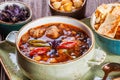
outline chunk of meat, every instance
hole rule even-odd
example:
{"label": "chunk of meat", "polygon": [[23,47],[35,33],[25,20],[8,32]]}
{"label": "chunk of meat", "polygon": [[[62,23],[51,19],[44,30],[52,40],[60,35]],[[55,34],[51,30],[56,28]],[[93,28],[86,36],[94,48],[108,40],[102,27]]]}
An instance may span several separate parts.
{"label": "chunk of meat", "polygon": [[22,42],[25,43],[27,42],[30,37],[28,33],[26,34],[24,34],[21,38]]}
{"label": "chunk of meat", "polygon": [[56,26],[53,26],[49,27],[46,31],[46,36],[50,38],[53,38],[54,39],[59,37],[59,35],[60,37],[59,30]]}
{"label": "chunk of meat", "polygon": [[71,59],[70,55],[66,52],[68,50],[63,49],[59,49],[58,51],[59,57],[56,57],[56,60],[59,62],[63,62],[68,60],[72,60]]}
{"label": "chunk of meat", "polygon": [[59,26],[61,29],[65,29],[65,28],[64,24],[60,24]]}
{"label": "chunk of meat", "polygon": [[29,30],[30,37],[31,36],[35,38],[39,38],[43,36],[46,30],[44,29],[46,28],[33,28]]}
{"label": "chunk of meat", "polygon": [[83,55],[79,53],[81,49],[80,50],[80,45],[81,47],[84,43],[83,44],[80,40],[76,40],[76,44],[74,48],[74,53],[75,51],[74,56],[79,57],[77,56]]}

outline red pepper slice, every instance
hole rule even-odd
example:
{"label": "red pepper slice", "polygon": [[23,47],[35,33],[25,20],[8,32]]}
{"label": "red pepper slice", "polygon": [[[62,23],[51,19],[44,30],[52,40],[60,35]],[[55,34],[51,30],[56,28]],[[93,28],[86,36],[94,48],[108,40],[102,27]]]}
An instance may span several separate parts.
{"label": "red pepper slice", "polygon": [[43,54],[45,54],[48,50],[48,48],[44,47],[39,47],[41,48],[37,48],[33,49],[30,53],[30,56],[32,56],[36,54],[40,54],[38,55]]}
{"label": "red pepper slice", "polygon": [[63,49],[68,49],[72,48],[76,45],[76,41],[70,41],[68,42],[64,42],[59,45],[58,48]]}

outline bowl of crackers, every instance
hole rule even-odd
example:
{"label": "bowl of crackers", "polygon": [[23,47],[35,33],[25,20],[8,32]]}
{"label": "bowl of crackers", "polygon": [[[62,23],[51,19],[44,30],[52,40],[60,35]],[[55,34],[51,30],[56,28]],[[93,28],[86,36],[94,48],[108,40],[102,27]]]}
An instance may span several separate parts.
{"label": "bowl of crackers", "polygon": [[96,34],[97,38],[97,43],[106,51],[110,53],[114,53],[115,54],[120,55],[120,3],[111,3],[109,4],[103,4],[98,7],[97,8],[93,14],[92,14],[90,22],[93,30]]}

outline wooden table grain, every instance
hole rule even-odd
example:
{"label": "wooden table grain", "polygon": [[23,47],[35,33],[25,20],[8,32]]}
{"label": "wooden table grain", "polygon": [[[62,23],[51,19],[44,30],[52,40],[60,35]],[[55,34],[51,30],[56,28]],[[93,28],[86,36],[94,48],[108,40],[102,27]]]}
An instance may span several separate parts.
{"label": "wooden table grain", "polygon": [[[0,0],[0,2],[9,1],[21,1],[26,3],[31,7],[33,12],[33,17],[32,15],[33,20],[39,18],[47,16],[51,16],[51,13],[49,7],[47,3],[48,0]],[[93,12],[95,11],[96,7],[103,3],[119,2],[120,2],[120,0],[87,0],[86,5],[85,12],[84,16],[85,14],[85,17],[90,17]],[[0,80],[8,80],[8,79],[1,64],[0,65]],[[4,36],[1,35],[1,31],[0,34],[0,40],[4,39],[2,37]]]}

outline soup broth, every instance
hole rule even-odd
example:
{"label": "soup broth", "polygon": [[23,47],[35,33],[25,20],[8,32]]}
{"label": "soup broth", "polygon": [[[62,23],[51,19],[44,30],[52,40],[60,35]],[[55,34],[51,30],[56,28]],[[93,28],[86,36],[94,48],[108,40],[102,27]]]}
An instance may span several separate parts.
{"label": "soup broth", "polygon": [[19,48],[22,53],[26,56],[40,63],[54,63],[65,62],[77,58],[82,55],[90,48],[91,44],[91,39],[84,31],[77,27],[72,25],[60,23],[50,23],[52,24],[47,24],[35,27],[36,28],[32,28],[21,37],[19,44]]}

